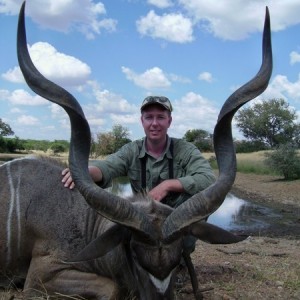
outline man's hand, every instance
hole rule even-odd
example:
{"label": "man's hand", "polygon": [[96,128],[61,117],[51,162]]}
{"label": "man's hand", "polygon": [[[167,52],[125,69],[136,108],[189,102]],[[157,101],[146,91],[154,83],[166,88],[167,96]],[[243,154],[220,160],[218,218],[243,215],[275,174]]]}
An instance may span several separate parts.
{"label": "man's hand", "polygon": [[157,201],[161,201],[163,198],[167,196],[168,192],[164,186],[164,184],[163,184],[165,181],[158,185],[150,191],[149,192],[150,197]]}
{"label": "man's hand", "polygon": [[[67,168],[62,171],[62,175],[63,177],[62,182],[66,188],[72,189],[75,187],[75,183],[73,181],[69,168]],[[94,182],[101,182],[102,178],[102,173],[100,169],[94,166],[89,166],[89,173],[91,176]]]}
{"label": "man's hand", "polygon": [[169,192],[180,192],[178,193],[184,192],[184,189],[181,183],[178,179],[170,179],[166,180],[157,185],[156,187],[149,191],[149,195],[155,200],[157,201],[161,201],[163,199],[167,196]]}
{"label": "man's hand", "polygon": [[62,182],[66,188],[73,189],[75,187],[75,183],[73,181],[69,168],[67,168],[62,171],[62,175],[63,177]]}

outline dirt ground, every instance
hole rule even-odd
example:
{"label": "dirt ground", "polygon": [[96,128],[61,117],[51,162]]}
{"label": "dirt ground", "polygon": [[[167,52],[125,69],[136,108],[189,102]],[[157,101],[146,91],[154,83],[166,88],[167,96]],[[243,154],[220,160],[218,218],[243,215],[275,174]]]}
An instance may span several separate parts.
{"label": "dirt ground", "polygon": [[[274,208],[282,214],[277,223],[263,231],[253,232],[243,232],[251,235],[248,239],[237,244],[227,245],[209,245],[198,241],[196,249],[192,256],[197,274],[200,288],[209,290],[202,293],[204,299],[218,300],[241,299],[300,299],[300,180],[284,182],[280,178],[269,176],[261,176],[250,174],[238,174],[232,191],[237,196]],[[189,281],[187,281],[179,294],[179,299],[194,299]]]}
{"label": "dirt ground", "polygon": [[[227,245],[210,245],[198,241],[195,252],[191,255],[198,278],[199,288],[205,290],[202,294],[204,299],[217,300],[246,299],[300,299],[300,180],[284,182],[280,178],[269,176],[261,176],[250,174],[238,174],[232,192],[237,196],[254,202],[272,207],[281,213],[284,217],[279,219],[277,223],[263,231],[240,232],[251,236],[244,241],[237,244]],[[180,286],[180,282],[176,295],[176,300],[186,300],[195,299],[193,295],[190,281],[187,277]],[[15,298],[8,292],[0,293],[0,300],[19,299],[20,294]]]}

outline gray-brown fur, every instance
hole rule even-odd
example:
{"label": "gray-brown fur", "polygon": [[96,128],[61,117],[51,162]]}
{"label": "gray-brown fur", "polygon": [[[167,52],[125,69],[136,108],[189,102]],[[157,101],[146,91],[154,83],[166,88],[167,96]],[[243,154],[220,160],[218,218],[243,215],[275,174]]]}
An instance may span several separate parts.
{"label": "gray-brown fur", "polygon": [[[201,221],[220,206],[231,187],[235,177],[235,156],[231,132],[231,120],[237,109],[245,103],[259,95],[267,87],[272,69],[272,58],[269,17],[267,10],[264,35],[262,67],[257,75],[250,81],[228,98],[221,111],[214,133],[214,145],[219,167],[220,174],[215,184],[193,196],[175,210],[148,199],[134,199],[130,201],[106,192],[93,183],[87,170],[90,140],[89,126],[77,100],[65,90],[44,78],[32,64],[27,48],[24,20],[24,4],[20,14],[18,29],[18,57],[21,70],[28,85],[39,95],[62,106],[69,115],[71,123],[71,139],[69,163],[73,178],[80,193],[76,191],[72,192],[64,188],[60,181],[60,170],[56,166],[46,165],[41,161],[32,160],[20,165],[21,161],[8,164],[0,169],[0,178],[4,183],[1,187],[1,226],[0,237],[5,244],[20,242],[20,248],[25,249],[25,255],[18,257],[18,252],[8,255],[7,249],[13,249],[2,245],[0,270],[13,271],[25,270],[29,267],[25,284],[28,294],[39,287],[40,283],[51,293],[77,294],[92,299],[124,298],[129,295],[133,295],[140,299],[173,299],[173,284],[176,268],[178,267],[183,249],[183,238],[187,235],[192,235],[207,242],[216,243],[235,243],[243,239],[217,227]],[[6,222],[11,213],[12,198],[8,188],[12,186],[20,186],[20,190],[24,191],[20,200],[19,220]],[[18,230],[12,230],[11,238],[7,239],[7,224],[11,224],[11,228],[17,228],[21,224],[21,239]],[[12,171],[10,177],[5,169],[7,165]]]}
{"label": "gray-brown fur", "polygon": [[[115,224],[99,215],[96,211],[89,206],[81,195],[76,189],[72,191],[63,187],[60,175],[63,167],[55,161],[41,158],[25,158],[6,163],[0,167],[0,179],[2,183],[0,191],[0,234],[1,238],[0,251],[0,268],[2,275],[10,280],[15,276],[26,278],[25,291],[28,295],[35,293],[31,289],[46,290],[49,294],[56,292],[68,294],[77,294],[90,299],[101,299],[103,292],[107,293],[106,289],[101,289],[103,280],[109,286],[115,287],[113,281],[118,283],[119,288],[114,289],[114,294],[124,285],[124,293],[127,294],[135,290],[136,282],[128,266],[124,248],[122,243],[103,257],[86,262],[76,263],[67,263],[73,258],[92,241],[107,229]],[[149,215],[149,220],[159,226],[172,209],[144,197],[137,197],[132,199],[145,213]],[[179,242],[175,242],[174,245],[169,245],[164,256],[162,263],[169,261],[168,257],[170,248],[180,249]],[[160,263],[156,266],[160,276],[169,270],[165,269],[160,272]],[[126,238],[126,232],[123,231],[125,243],[129,242]],[[153,261],[154,250],[150,257]],[[100,276],[105,274],[105,280]],[[147,256],[146,251],[142,255]],[[180,260],[180,250],[178,256]]]}

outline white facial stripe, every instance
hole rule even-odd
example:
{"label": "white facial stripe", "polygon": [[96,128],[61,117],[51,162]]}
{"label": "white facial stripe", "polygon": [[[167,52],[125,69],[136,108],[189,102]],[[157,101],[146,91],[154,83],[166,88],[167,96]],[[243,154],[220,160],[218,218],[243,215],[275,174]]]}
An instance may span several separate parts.
{"label": "white facial stripe", "polygon": [[171,277],[174,271],[174,269],[166,278],[162,280],[158,279],[149,273],[148,273],[151,280],[154,285],[161,294],[165,293],[169,285]]}

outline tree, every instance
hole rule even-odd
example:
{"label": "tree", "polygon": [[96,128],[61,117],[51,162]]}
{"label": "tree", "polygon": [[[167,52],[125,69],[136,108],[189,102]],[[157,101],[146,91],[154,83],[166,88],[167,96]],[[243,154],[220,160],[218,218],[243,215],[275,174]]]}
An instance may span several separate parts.
{"label": "tree", "polygon": [[2,121],[1,117],[0,120],[0,152],[9,152],[12,145],[11,141],[8,140],[3,137],[7,136],[15,134],[14,133],[9,125]]}
{"label": "tree", "polygon": [[106,155],[111,154],[115,152],[121,148],[124,145],[131,141],[128,137],[129,133],[127,128],[122,126],[118,124],[113,126],[112,131],[110,131],[106,133],[97,133],[96,138],[93,142],[93,147],[94,151],[97,156],[102,155]]}
{"label": "tree", "polygon": [[187,141],[192,143],[199,149],[204,152],[209,152],[213,150],[212,141],[212,135],[208,132],[204,130],[200,129],[191,129],[193,130],[188,130],[185,134],[183,138]]}
{"label": "tree", "polygon": [[112,130],[112,134],[114,141],[114,148],[113,152],[115,152],[121,148],[124,145],[131,141],[129,138],[129,132],[128,128],[121,126],[123,125],[117,124],[113,126]]}
{"label": "tree", "polygon": [[237,126],[246,138],[255,141],[263,142],[272,148],[278,145],[293,141],[298,144],[299,139],[300,125],[293,122],[297,119],[296,111],[290,108],[288,103],[283,99],[270,99],[272,100],[267,100],[257,103],[250,107],[247,107],[238,111],[236,118],[237,122]]}
{"label": "tree", "polygon": [[96,135],[95,148],[95,152],[96,156],[103,155],[108,155],[114,152],[114,146],[113,148],[114,142],[114,140],[111,132],[107,132],[109,133],[99,133]]}
{"label": "tree", "polygon": [[244,140],[240,141],[236,141],[234,142],[236,153],[247,153],[264,150],[267,150],[266,144],[260,141],[249,141]]}
{"label": "tree", "polygon": [[51,144],[50,148],[53,152],[55,154],[66,152],[68,150],[68,146],[66,146],[66,144],[59,141],[56,141]]}
{"label": "tree", "polygon": [[0,136],[3,136],[1,137],[6,136],[13,135],[14,133],[9,125],[2,121],[1,117],[0,119]]}

